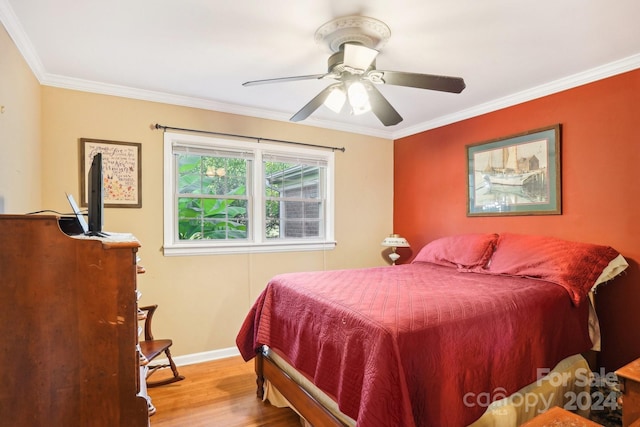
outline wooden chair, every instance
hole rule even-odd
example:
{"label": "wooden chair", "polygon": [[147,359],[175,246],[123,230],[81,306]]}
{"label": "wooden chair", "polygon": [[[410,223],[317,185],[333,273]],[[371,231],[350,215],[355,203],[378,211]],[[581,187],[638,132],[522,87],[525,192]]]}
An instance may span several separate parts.
{"label": "wooden chair", "polygon": [[[148,365],[148,371],[146,377],[147,387],[153,387],[167,384],[182,380],[184,376],[180,375],[170,353],[170,348],[172,345],[172,339],[155,339],[152,333],[152,319],[158,305],[139,307],[139,317],[144,320],[144,340],[139,342],[141,357],[141,365]],[[158,370],[168,367],[172,370],[173,376],[168,378],[156,381],[149,381],[149,377]],[[169,364],[150,364],[154,359],[164,353]]]}

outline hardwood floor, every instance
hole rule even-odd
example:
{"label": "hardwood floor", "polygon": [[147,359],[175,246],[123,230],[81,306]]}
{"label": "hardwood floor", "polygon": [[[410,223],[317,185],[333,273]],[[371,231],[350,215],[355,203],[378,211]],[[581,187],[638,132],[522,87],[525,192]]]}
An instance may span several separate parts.
{"label": "hardwood floor", "polygon": [[[272,427],[301,427],[301,422],[296,413],[287,408],[277,408],[256,398],[255,375],[253,361],[245,363],[240,356],[215,361],[179,367],[180,374],[186,376],[185,380],[162,386],[150,388],[148,392],[157,411],[150,419],[151,427],[175,427],[179,426],[202,427],[206,426],[247,427],[267,426]],[[159,379],[166,372],[156,372],[152,378]]]}
{"label": "hardwood floor", "polygon": [[[277,408],[256,398],[255,375],[253,361],[245,363],[240,356],[209,362],[179,367],[180,373],[186,377],[183,381],[153,388],[148,390],[157,411],[150,419],[151,427],[273,427],[301,427],[301,422],[296,413],[287,408]],[[619,409],[613,412],[592,412],[592,420],[606,426],[621,426],[621,415]],[[172,375],[169,369],[157,373],[151,378],[158,379]]]}

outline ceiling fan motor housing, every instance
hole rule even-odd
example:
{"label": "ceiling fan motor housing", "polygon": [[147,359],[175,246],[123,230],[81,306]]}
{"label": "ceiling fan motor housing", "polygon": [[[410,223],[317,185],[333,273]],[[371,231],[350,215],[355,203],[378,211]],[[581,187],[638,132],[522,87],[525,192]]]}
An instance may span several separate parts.
{"label": "ceiling fan motor housing", "polygon": [[[346,70],[344,64],[344,44],[342,44],[339,50],[331,55],[328,59],[328,72],[340,75]],[[374,70],[376,65],[375,58],[366,70],[362,70],[363,73],[366,73],[367,71]],[[357,43],[349,42],[352,44],[359,44]]]}

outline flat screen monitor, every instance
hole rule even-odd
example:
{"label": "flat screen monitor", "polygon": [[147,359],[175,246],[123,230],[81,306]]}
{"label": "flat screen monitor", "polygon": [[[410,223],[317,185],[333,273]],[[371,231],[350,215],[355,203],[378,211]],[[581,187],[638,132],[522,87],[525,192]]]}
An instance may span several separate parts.
{"label": "flat screen monitor", "polygon": [[103,220],[104,194],[103,180],[102,157],[102,153],[96,153],[92,160],[88,175],[88,232],[87,234],[95,236],[102,236]]}

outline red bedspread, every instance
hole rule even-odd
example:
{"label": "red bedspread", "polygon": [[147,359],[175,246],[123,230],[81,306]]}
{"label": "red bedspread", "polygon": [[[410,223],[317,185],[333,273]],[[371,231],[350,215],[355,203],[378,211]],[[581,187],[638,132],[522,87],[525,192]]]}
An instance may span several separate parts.
{"label": "red bedspread", "polygon": [[264,344],[278,350],[289,362],[337,401],[342,412],[357,420],[360,427],[467,426],[486,410],[486,402],[476,397],[489,392],[493,399],[503,397],[538,379],[536,367],[551,368],[566,356],[588,350],[591,346],[587,326],[588,311],[587,302],[575,307],[568,294],[561,286],[539,280],[458,272],[454,268],[417,263],[392,267],[284,274],[274,277],[251,309],[237,337],[237,345],[245,360],[251,359],[260,345]]}

